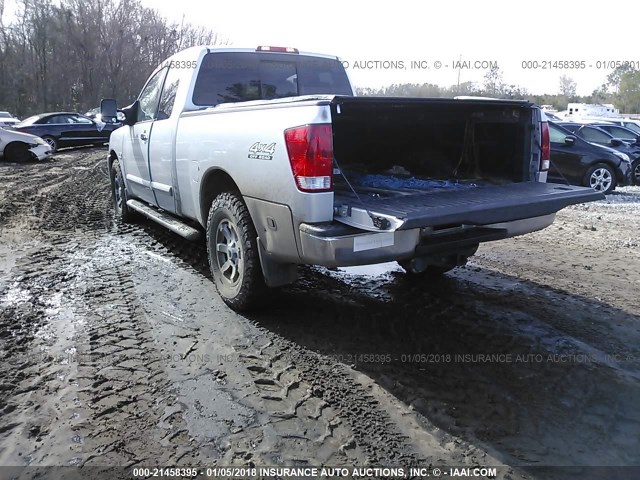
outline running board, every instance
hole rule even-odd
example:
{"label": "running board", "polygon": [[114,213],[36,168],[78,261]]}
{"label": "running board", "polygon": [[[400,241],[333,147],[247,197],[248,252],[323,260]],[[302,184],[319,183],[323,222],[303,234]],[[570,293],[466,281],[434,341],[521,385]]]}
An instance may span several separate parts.
{"label": "running board", "polygon": [[127,206],[175,233],[189,240],[193,241],[201,239],[201,232],[198,230],[184,223],[179,219],[168,213],[160,211],[139,201],[131,199],[127,201]]}

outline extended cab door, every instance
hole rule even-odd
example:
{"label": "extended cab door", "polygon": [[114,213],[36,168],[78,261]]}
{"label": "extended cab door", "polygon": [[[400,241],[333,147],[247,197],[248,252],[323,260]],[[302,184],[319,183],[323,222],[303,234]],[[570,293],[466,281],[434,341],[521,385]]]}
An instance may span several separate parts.
{"label": "extended cab door", "polygon": [[165,80],[160,99],[158,112],[152,126],[152,132],[149,139],[149,162],[151,186],[158,206],[171,213],[181,213],[179,207],[179,196],[177,190],[177,176],[175,158],[175,144],[177,125],[180,114],[179,108],[174,112],[174,105],[180,77],[180,72],[175,68],[170,68]]}
{"label": "extended cab door", "polygon": [[133,126],[129,126],[128,139],[124,146],[124,172],[131,195],[139,198],[151,204],[157,204],[151,185],[151,176],[149,166],[149,142],[154,121],[157,115],[160,96],[164,80],[168,69],[164,68],[154,74],[147,82],[138,99],[139,104],[137,114],[137,121]]}

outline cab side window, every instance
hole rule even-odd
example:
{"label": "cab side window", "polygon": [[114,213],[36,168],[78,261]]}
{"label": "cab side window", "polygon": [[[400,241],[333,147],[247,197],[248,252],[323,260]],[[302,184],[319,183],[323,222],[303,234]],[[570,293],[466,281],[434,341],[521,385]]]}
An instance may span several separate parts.
{"label": "cab side window", "polygon": [[156,73],[147,83],[143,89],[138,99],[139,103],[137,122],[142,122],[156,119],[162,85],[167,72],[167,68],[164,68]]}
{"label": "cab side window", "polygon": [[165,81],[163,90],[160,98],[160,102],[157,116],[157,120],[161,120],[169,118],[171,115],[173,110],[179,83],[179,72],[176,68],[171,68],[168,73]]}

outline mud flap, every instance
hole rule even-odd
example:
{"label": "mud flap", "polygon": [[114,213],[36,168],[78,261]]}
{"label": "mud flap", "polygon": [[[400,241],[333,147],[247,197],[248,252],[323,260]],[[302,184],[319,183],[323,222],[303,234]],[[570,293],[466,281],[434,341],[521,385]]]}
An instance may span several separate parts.
{"label": "mud flap", "polygon": [[293,283],[297,280],[298,276],[297,264],[285,263],[276,262],[270,259],[259,237],[257,241],[259,257],[265,282],[268,287],[278,287]]}

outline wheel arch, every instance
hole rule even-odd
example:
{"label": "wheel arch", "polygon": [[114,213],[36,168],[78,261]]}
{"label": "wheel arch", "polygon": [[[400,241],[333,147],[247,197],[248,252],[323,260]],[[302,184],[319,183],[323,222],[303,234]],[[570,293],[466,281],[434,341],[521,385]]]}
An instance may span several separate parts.
{"label": "wheel arch", "polygon": [[614,171],[617,167],[617,166],[613,160],[609,159],[599,159],[595,161],[588,167],[590,168],[595,166],[599,164],[604,164],[614,169]]}
{"label": "wheel arch", "polygon": [[17,145],[23,145],[27,147],[29,147],[29,143],[18,140],[12,140],[6,145],[5,145],[3,153],[7,151],[6,150],[12,146]]}
{"label": "wheel arch", "polygon": [[18,140],[13,140],[8,143],[8,144],[4,146],[4,150],[2,151],[2,155],[3,159],[7,160],[7,151],[10,151],[11,148],[15,146],[22,146],[26,147],[30,154],[32,159],[35,157],[33,153],[29,150],[30,145],[29,143]]}
{"label": "wheel arch", "polygon": [[210,207],[216,196],[225,191],[232,192],[237,192],[241,197],[242,195],[237,184],[228,172],[220,168],[211,168],[204,173],[200,182],[199,204],[201,224],[206,230],[206,225]]}

